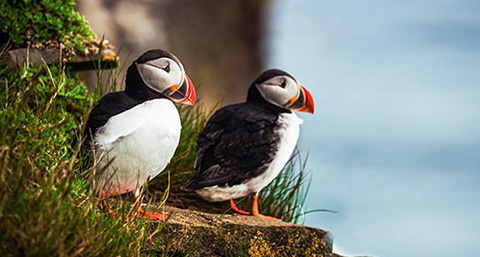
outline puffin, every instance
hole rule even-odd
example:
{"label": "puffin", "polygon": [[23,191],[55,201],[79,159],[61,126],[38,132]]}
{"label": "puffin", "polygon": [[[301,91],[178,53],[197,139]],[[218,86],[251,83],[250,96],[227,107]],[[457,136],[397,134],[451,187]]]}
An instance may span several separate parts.
{"label": "puffin", "polygon": [[194,165],[195,176],[181,188],[186,191],[193,191],[206,200],[214,202],[229,200],[232,211],[249,216],[250,212],[238,209],[233,199],[249,196],[253,196],[252,215],[267,219],[278,219],[260,214],[258,207],[258,192],[268,185],[280,172],[288,161],[296,145],[299,135],[299,128],[302,121],[293,111],[314,113],[314,102],[312,96],[306,88],[287,72],[276,69],[268,69],[258,76],[249,87],[246,102],[224,106],[215,112],[207,122],[197,140],[197,159]]}
{"label": "puffin", "polygon": [[90,156],[96,161],[95,169],[95,192],[102,197],[104,206],[108,209],[104,197],[134,192],[135,201],[138,215],[155,220],[163,220],[168,217],[160,213],[145,212],[138,204],[137,200],[142,186],[163,171],[173,156],[179,142],[181,130],[181,120],[174,103],[194,106],[196,95],[193,83],[186,73],[182,64],[178,58],[168,51],[159,49],[153,49],[147,51],[140,56],[129,66],[126,74],[125,87],[124,91],[113,92],[106,95],[100,100],[92,110],[89,116],[84,133],[85,137],[84,145],[88,147]]}

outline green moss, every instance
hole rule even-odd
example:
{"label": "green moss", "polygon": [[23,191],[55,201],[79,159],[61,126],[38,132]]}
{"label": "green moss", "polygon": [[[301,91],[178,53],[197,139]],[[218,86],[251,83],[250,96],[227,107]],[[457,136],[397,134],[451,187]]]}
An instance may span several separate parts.
{"label": "green moss", "polygon": [[79,13],[74,10],[75,0],[8,0],[0,2],[0,28],[1,32],[9,37],[14,48],[26,47],[29,43],[33,45],[38,44],[44,44],[50,40],[62,43],[69,49],[84,52],[83,41],[90,41],[96,38],[88,24]]}

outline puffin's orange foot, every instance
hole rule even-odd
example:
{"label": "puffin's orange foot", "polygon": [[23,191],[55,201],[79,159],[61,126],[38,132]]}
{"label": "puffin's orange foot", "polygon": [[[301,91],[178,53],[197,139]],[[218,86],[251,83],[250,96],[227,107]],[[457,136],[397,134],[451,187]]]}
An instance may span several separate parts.
{"label": "puffin's orange foot", "polygon": [[137,215],[135,216],[140,217],[149,218],[149,219],[157,221],[163,221],[167,219],[168,217],[168,215],[164,215],[160,213],[155,213],[147,211],[142,210],[144,209],[139,209]]}
{"label": "puffin's orange foot", "polygon": [[108,213],[114,217],[114,218],[119,217],[119,213],[113,211],[109,209],[108,212]]}
{"label": "puffin's orange foot", "polygon": [[281,219],[274,217],[268,216],[261,214],[255,214],[254,212],[253,216],[258,217],[264,219],[276,221],[282,221]]}
{"label": "puffin's orange foot", "polygon": [[101,200],[102,206],[103,206],[105,210],[107,210],[109,214],[110,214],[114,217],[118,217],[119,215],[119,213],[115,212],[112,210],[111,209],[108,205],[106,200],[105,199],[103,194],[102,193]]}
{"label": "puffin's orange foot", "polygon": [[250,212],[244,211],[245,210],[236,209],[232,209],[233,211],[242,215],[250,215]]}
{"label": "puffin's orange foot", "polygon": [[282,220],[274,217],[263,215],[259,213],[258,204],[258,196],[256,193],[253,197],[252,211],[252,215],[260,218],[277,221],[281,221]]}
{"label": "puffin's orange foot", "polygon": [[246,211],[238,209],[233,200],[234,199],[230,199],[230,203],[232,211],[243,215],[250,215],[250,213]]}

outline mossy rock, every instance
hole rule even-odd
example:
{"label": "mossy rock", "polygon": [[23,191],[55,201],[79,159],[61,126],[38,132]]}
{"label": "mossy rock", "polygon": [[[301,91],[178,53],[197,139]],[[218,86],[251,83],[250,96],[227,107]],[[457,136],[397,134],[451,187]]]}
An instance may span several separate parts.
{"label": "mossy rock", "polygon": [[152,227],[152,232],[159,226],[164,226],[163,233],[155,234],[157,244],[149,247],[146,252],[161,252],[176,256],[281,256],[332,256],[332,240],[328,231],[284,222],[267,220],[251,216],[223,214],[212,214],[166,206],[161,209],[171,216],[168,221]]}
{"label": "mossy rock", "polygon": [[93,41],[91,42],[85,43],[85,51],[82,53],[74,53],[74,55],[68,55],[68,52],[58,42],[52,43],[46,46],[37,46],[30,48],[23,48],[10,50],[4,53],[0,57],[6,66],[10,69],[25,65],[27,63],[34,66],[43,64],[52,65],[57,65],[60,61],[77,71],[84,70],[107,69],[117,68],[119,64],[119,58],[116,53],[114,46],[107,41]]}
{"label": "mossy rock", "polygon": [[114,68],[118,66],[119,60],[113,46],[103,39],[98,39],[84,18],[74,10],[75,0],[6,0],[0,2],[0,48],[1,59],[7,67],[13,68],[27,64],[32,65],[55,65],[62,61],[76,70],[86,70]]}
{"label": "mossy rock", "polygon": [[79,13],[74,10],[75,4],[75,0],[8,0],[0,2],[0,7],[2,11],[0,14],[0,30],[1,36],[0,44],[7,44],[14,49],[37,45],[42,45],[46,44],[50,41],[56,41],[64,45],[72,52],[83,52],[85,47],[85,43],[94,40],[96,36],[84,18]]}

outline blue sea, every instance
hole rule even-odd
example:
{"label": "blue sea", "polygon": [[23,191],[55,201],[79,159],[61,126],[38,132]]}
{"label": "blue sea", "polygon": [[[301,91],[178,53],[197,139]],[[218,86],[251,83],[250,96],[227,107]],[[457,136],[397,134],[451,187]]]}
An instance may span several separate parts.
{"label": "blue sea", "polygon": [[454,257],[480,257],[480,121],[480,0],[410,0],[404,1],[382,0],[277,0],[269,15],[268,40],[264,46],[267,54],[268,66],[288,70],[315,96],[315,115],[299,114],[305,120],[301,129],[300,148],[309,155],[307,168],[314,175],[306,209],[333,209],[339,213],[313,213],[306,216],[305,224],[329,230],[334,235],[334,252],[346,255],[366,255],[392,257]]}

